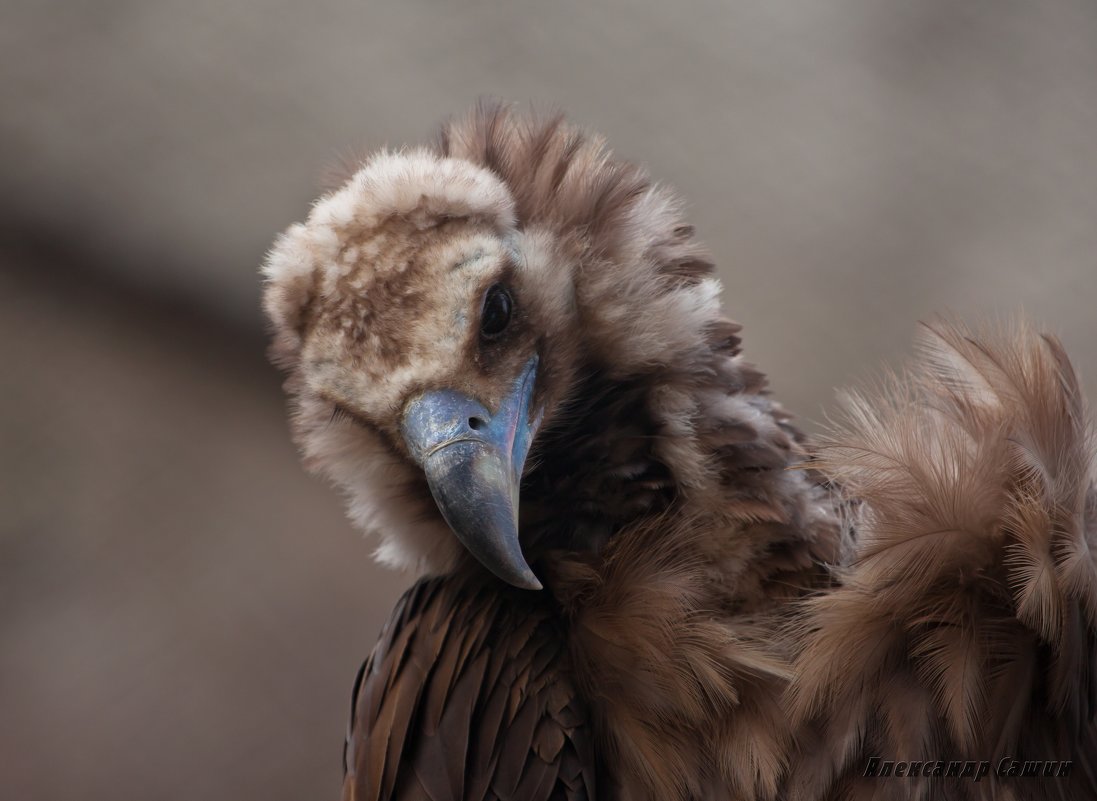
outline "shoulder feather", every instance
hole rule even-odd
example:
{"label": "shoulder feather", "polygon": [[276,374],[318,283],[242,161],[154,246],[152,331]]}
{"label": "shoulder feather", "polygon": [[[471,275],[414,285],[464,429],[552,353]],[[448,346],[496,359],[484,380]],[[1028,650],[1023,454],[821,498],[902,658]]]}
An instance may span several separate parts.
{"label": "shoulder feather", "polygon": [[[997,331],[975,332],[949,321],[927,323],[919,340],[918,357],[907,375],[886,380],[880,390],[845,397],[845,416],[823,443],[815,465],[857,500],[858,544],[839,588],[808,601],[796,626],[800,649],[790,703],[797,717],[817,727],[829,749],[826,764],[801,769],[800,788],[812,788],[829,779],[848,789],[866,757],[995,759],[1004,758],[1075,760],[1071,781],[1041,783],[1049,798],[1092,797],[1097,790],[1090,762],[1097,746],[1094,717],[1097,694],[1097,514],[1093,484],[1095,447],[1077,378],[1059,342],[1020,323]],[[921,797],[938,797],[943,787],[926,782]]]}

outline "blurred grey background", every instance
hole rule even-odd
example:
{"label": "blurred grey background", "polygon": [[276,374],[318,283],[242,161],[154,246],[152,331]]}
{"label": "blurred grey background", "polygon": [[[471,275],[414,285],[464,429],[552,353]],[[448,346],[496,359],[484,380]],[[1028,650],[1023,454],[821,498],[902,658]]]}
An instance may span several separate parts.
{"label": "blurred grey background", "polygon": [[287,435],[278,376],[265,365],[256,269],[276,231],[305,214],[325,167],[347,152],[426,138],[439,120],[485,94],[561,107],[683,192],[722,269],[730,313],[745,324],[747,352],[771,374],[775,392],[812,427],[832,401],[834,390],[903,357],[918,319],[947,308],[972,318],[1020,308],[1063,336],[1092,394],[1097,365],[1097,6],[1092,0],[784,0],[780,2],[442,2],[138,0],[7,0],[0,14],[0,627],[0,797],[7,799],[335,799],[339,791],[341,740],[352,678],[406,580],[371,565],[371,545],[346,525],[337,495],[302,473]]}

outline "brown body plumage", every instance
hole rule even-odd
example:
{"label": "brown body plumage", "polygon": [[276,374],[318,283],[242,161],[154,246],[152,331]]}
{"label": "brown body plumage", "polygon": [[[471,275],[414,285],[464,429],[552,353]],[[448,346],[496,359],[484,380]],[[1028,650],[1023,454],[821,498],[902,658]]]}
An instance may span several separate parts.
{"label": "brown body plumage", "polygon": [[[1020,328],[987,340],[945,322],[928,327],[918,363],[881,394],[850,399],[847,426],[810,446],[766,393],[764,377],[740,356],[739,328],[721,315],[711,264],[682,219],[676,198],[635,166],[613,160],[602,142],[556,119],[539,120],[489,105],[447,125],[433,149],[376,156],[278,241],[266,267],[276,361],[288,371],[296,435],[309,464],[348,492],[352,518],[381,537],[380,559],[430,575],[406,595],[359,680],[348,753],[345,799],[574,799],[891,798],[1097,798],[1088,758],[1094,755],[1097,500],[1092,487],[1093,450],[1078,384],[1058,343]],[[522,391],[519,436],[509,429],[506,459],[519,451],[520,513],[509,536],[506,521],[470,525],[451,473],[430,466],[438,447],[464,443],[502,459],[484,431]],[[1055,779],[865,778],[869,757],[897,760],[1073,759],[1072,775]],[[464,469],[461,488],[500,490],[506,472]],[[503,331],[495,332],[487,301],[502,285],[510,299]],[[467,433],[436,441],[443,411]],[[522,586],[544,585],[541,593],[509,588],[479,564]],[[527,428],[532,439],[528,461],[514,442]],[[504,545],[514,535],[533,573]]]}

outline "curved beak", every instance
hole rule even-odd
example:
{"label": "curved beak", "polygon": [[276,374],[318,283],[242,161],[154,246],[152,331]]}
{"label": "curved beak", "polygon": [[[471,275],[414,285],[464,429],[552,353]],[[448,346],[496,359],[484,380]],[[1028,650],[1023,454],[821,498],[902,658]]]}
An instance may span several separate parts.
{"label": "curved beak", "polygon": [[412,398],[404,408],[401,431],[412,456],[423,469],[433,496],[445,520],[465,547],[492,573],[516,587],[537,590],[542,586],[523,556],[518,534],[519,489],[526,456],[540,420],[540,413],[531,416],[531,403],[538,361],[536,355],[529,360],[494,414],[470,396],[451,390],[432,390]]}

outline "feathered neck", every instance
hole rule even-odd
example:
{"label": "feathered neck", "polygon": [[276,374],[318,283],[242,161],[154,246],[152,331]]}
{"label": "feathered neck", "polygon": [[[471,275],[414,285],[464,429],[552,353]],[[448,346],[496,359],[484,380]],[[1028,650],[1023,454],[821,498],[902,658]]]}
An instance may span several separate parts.
{"label": "feathered neck", "polygon": [[618,764],[612,779],[621,798],[684,799],[718,797],[773,797],[789,740],[779,702],[790,675],[790,644],[778,635],[798,600],[828,585],[832,578],[826,565],[839,563],[842,538],[829,494],[802,465],[800,435],[766,393],[764,379],[738,352],[737,327],[729,323],[713,330],[707,357],[686,370],[667,367],[630,382],[608,382],[596,373],[584,384],[572,432],[591,438],[581,450],[570,450],[566,424],[545,440],[542,464],[530,475],[530,492],[547,491],[541,526],[567,527],[572,539],[553,551],[548,537],[536,568],[564,618],[576,679],[591,705],[600,747]]}
{"label": "feathered neck", "polygon": [[685,368],[667,366],[624,380],[611,377],[606,369],[591,365],[582,371],[563,410],[538,440],[523,487],[523,532],[528,532],[526,546],[535,551],[560,548],[597,553],[617,531],[654,516],[693,514],[705,509],[729,523],[793,523],[804,494],[815,495],[814,487],[786,469],[802,461],[801,436],[784,411],[766,394],[764,376],[739,355],[739,325],[726,321],[712,329],[706,341],[708,353]]}

